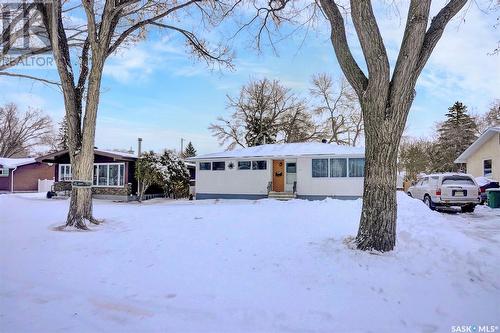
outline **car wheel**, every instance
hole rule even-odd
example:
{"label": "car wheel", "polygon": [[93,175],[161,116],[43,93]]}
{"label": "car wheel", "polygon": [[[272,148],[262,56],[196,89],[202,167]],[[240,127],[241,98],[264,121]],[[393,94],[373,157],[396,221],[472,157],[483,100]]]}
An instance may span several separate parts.
{"label": "car wheel", "polygon": [[424,199],[424,203],[430,208],[428,209],[435,210],[435,206],[431,199],[429,195],[425,195]]}
{"label": "car wheel", "polygon": [[475,205],[473,204],[469,205],[466,205],[461,207],[461,212],[464,213],[470,213],[474,212],[475,208]]}

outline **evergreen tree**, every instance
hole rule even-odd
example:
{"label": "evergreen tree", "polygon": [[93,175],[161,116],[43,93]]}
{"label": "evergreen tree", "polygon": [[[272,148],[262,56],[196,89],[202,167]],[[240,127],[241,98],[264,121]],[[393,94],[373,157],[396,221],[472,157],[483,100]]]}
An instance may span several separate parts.
{"label": "evergreen tree", "polygon": [[143,196],[149,187],[153,185],[163,186],[163,177],[160,169],[161,169],[160,159],[158,155],[152,151],[147,152],[143,152],[136,162],[135,173],[136,177],[140,182],[139,201],[142,201]]}
{"label": "evergreen tree", "polygon": [[144,194],[149,187],[155,185],[163,188],[166,196],[175,198],[184,197],[189,194],[189,183],[190,175],[183,161],[178,158],[176,154],[171,151],[166,151],[161,155],[152,152],[144,152],[139,158],[136,163],[135,174],[141,183],[141,187],[138,200],[142,200]]}
{"label": "evergreen tree", "polygon": [[183,153],[182,152],[182,157],[185,158],[193,157],[197,155],[197,151],[196,150],[192,144],[191,140],[187,145]]}
{"label": "evergreen tree", "polygon": [[474,118],[467,113],[467,107],[460,102],[456,102],[453,106],[449,108],[446,115],[447,119],[443,122],[438,130],[439,136],[436,144],[433,165],[433,171],[441,172],[461,170],[461,166],[454,163],[455,159],[476,140],[477,126]]}
{"label": "evergreen tree", "polygon": [[189,188],[190,174],[184,162],[172,151],[165,150],[163,154],[159,158],[162,173],[163,185],[162,183],[166,196],[175,198],[185,197],[189,195]]}

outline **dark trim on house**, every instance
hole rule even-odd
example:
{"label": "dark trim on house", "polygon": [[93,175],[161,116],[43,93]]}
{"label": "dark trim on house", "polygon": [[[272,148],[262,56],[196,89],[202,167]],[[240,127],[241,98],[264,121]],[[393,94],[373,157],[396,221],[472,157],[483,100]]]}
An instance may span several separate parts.
{"label": "dark trim on house", "polygon": [[[94,164],[111,164],[122,163],[124,166],[122,177],[123,177],[123,185],[111,186],[106,186],[92,185],[92,196],[97,199],[125,201],[134,200],[137,189],[137,180],[135,176],[135,169],[136,157],[130,156],[123,156],[118,153],[116,153],[94,149]],[[67,150],[57,152],[37,158],[37,162],[54,163],[53,176],[55,180],[54,187],[54,191],[69,194],[72,186],[70,181],[59,180],[59,166],[62,164],[70,164],[70,157]]]}
{"label": "dark trim on house", "polygon": [[[125,161],[135,161],[138,157],[126,156],[119,153],[120,152],[115,153],[108,151],[102,151],[98,149],[94,149],[94,155],[105,156],[103,157],[108,157],[114,160]],[[69,161],[69,150],[64,150],[56,152],[36,158],[37,163],[38,162],[53,163],[57,163],[58,159],[64,155],[68,155],[67,161]]]}

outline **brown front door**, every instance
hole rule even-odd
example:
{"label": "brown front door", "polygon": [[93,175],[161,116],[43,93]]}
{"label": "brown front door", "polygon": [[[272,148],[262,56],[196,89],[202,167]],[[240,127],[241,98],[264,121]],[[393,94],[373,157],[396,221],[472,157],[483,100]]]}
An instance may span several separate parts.
{"label": "brown front door", "polygon": [[284,170],[284,164],[285,166],[284,160],[273,160],[273,191],[278,192],[283,192],[284,190],[284,181],[285,177]]}

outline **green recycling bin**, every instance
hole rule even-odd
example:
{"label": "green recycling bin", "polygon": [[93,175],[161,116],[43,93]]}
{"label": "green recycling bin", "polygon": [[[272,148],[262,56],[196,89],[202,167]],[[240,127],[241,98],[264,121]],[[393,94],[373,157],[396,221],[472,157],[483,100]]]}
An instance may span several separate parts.
{"label": "green recycling bin", "polygon": [[491,188],[493,189],[486,189],[487,195],[488,206],[492,208],[500,208],[500,188]]}

